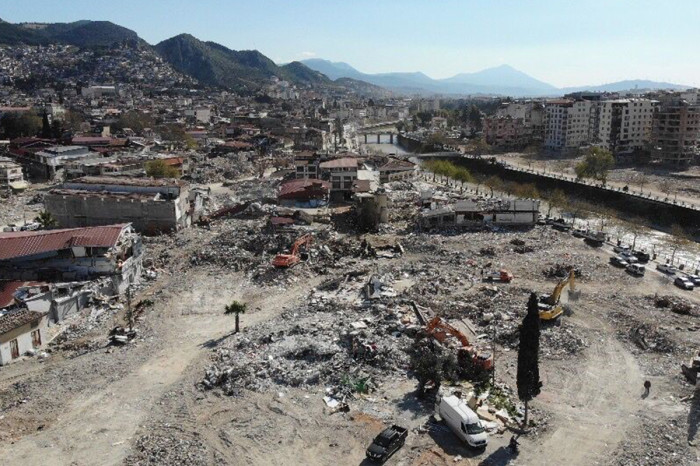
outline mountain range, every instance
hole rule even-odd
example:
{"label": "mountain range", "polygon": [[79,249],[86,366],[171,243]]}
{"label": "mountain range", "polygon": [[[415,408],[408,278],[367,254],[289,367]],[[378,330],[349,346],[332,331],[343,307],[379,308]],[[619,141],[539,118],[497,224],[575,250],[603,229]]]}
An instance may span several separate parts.
{"label": "mountain range", "polygon": [[348,77],[377,85],[393,91],[404,93],[458,95],[475,94],[504,95],[516,97],[541,96],[556,96],[571,92],[587,91],[598,92],[617,92],[638,89],[670,89],[679,90],[691,87],[671,83],[642,80],[630,80],[600,85],[559,88],[530,76],[508,65],[503,65],[472,73],[462,73],[446,79],[434,79],[420,72],[401,72],[370,74],[361,72],[345,62],[333,62],[322,59],[308,59],[301,62],[333,79]]}
{"label": "mountain range", "polygon": [[136,32],[107,21],[78,21],[70,23],[27,23],[13,24],[0,20],[0,44],[13,45],[32,45],[67,44],[83,48],[95,48],[122,45],[134,47],[151,47],[177,71],[197,79],[204,84],[227,88],[243,93],[251,93],[260,90],[273,76],[303,86],[331,87],[348,89],[358,93],[376,95],[386,94],[386,90],[406,94],[466,95],[471,94],[518,96],[553,96],[576,91],[620,91],[632,89],[684,89],[688,87],[675,84],[640,80],[571,88],[558,88],[506,65],[471,73],[464,73],[445,79],[434,79],[420,72],[407,73],[403,72],[371,74],[361,72],[346,63],[315,59],[278,65],[257,50],[236,51],[214,42],[204,42],[188,34],[181,34],[152,46],[139,37]]}

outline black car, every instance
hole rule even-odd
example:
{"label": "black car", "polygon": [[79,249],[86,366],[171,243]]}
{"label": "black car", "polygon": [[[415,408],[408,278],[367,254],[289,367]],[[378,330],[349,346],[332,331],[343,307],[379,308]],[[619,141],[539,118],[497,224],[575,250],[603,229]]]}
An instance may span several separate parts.
{"label": "black car", "polygon": [[629,264],[623,257],[618,256],[614,256],[610,258],[610,263],[614,266],[622,268],[626,268]]}
{"label": "black car", "polygon": [[649,262],[651,258],[649,254],[643,251],[636,251],[632,253],[637,259],[640,263],[647,263]]}
{"label": "black car", "polygon": [[396,425],[393,425],[381,432],[374,440],[367,450],[366,455],[368,459],[381,463],[383,463],[400,448],[404,445],[407,435],[407,429]]}

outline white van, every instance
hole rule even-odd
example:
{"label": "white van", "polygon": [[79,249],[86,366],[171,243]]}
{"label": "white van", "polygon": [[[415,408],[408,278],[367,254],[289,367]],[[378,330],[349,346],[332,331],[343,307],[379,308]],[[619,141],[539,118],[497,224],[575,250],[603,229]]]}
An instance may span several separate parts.
{"label": "white van", "polygon": [[475,412],[471,410],[465,402],[455,396],[447,396],[441,398],[439,405],[439,415],[443,420],[458,437],[467,443],[470,447],[484,449],[488,442],[488,437],[480,420]]}

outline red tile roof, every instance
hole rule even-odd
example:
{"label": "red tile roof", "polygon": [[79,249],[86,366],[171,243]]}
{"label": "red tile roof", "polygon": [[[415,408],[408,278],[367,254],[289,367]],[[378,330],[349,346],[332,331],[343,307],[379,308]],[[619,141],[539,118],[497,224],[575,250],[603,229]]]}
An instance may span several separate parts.
{"label": "red tile roof", "polygon": [[310,178],[308,179],[299,179],[293,180],[283,183],[280,187],[280,192],[279,197],[283,198],[293,194],[300,193],[308,190],[313,192],[314,190],[328,192],[331,186],[330,182]]}
{"label": "red tile roof", "polygon": [[6,260],[50,252],[78,246],[87,247],[114,247],[123,230],[128,224],[118,224],[116,225],[43,231],[0,233],[0,260]]}
{"label": "red tile roof", "polygon": [[0,317],[0,335],[4,334],[24,325],[28,323],[36,321],[42,318],[44,314],[38,312],[30,311],[25,309],[12,312]]}
{"label": "red tile roof", "polygon": [[322,168],[356,168],[358,165],[358,160],[354,158],[348,157],[344,157],[346,158],[341,158],[327,161],[323,162],[319,165]]}

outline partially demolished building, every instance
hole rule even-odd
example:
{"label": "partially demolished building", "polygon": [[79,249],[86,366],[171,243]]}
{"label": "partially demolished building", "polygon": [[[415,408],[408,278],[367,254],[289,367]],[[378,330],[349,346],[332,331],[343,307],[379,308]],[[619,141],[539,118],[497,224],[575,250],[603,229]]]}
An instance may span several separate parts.
{"label": "partially demolished building", "polygon": [[121,293],[141,276],[143,249],[141,238],[134,230],[130,224],[118,224],[107,226],[27,232],[0,233],[0,280],[63,282],[90,280],[105,276],[108,280],[107,287],[115,294]]}
{"label": "partially demolished building", "polygon": [[421,212],[418,219],[419,225],[422,229],[441,228],[480,228],[490,226],[534,226],[539,216],[539,201],[528,199],[500,200],[485,201],[463,200],[450,205],[434,206]]}
{"label": "partially demolished building", "polygon": [[131,223],[136,230],[148,234],[179,230],[198,220],[202,212],[203,198],[199,190],[190,190],[188,183],[180,180],[169,179],[118,178],[111,177],[83,177],[63,184],[60,188],[51,190],[44,198],[45,207],[63,228],[68,228],[125,223]]}

